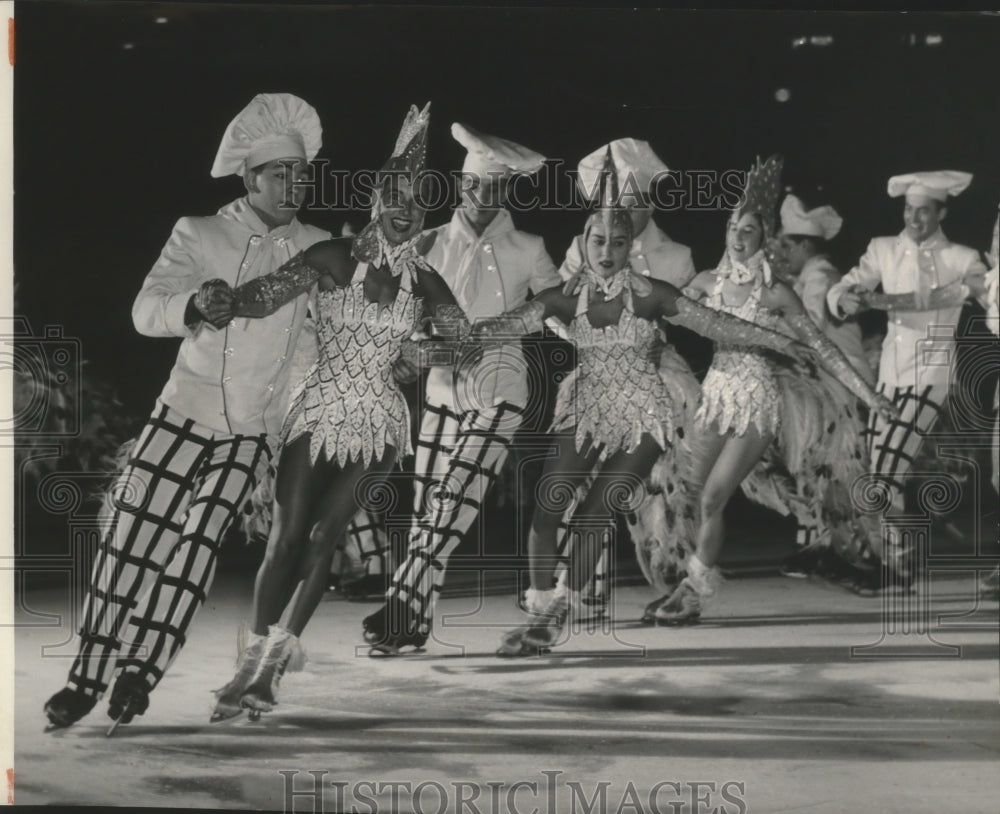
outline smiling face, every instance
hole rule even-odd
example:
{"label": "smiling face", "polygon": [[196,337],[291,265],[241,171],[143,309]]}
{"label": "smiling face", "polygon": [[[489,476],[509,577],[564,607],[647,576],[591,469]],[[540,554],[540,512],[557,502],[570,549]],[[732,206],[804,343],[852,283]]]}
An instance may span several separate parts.
{"label": "smiling face", "polygon": [[609,240],[605,224],[599,219],[594,219],[587,231],[585,247],[588,265],[604,278],[612,276],[626,266],[632,239],[628,227],[618,224],[613,227]]}
{"label": "smiling face", "polygon": [[270,219],[276,224],[289,224],[304,201],[308,189],[302,184],[310,179],[310,168],[308,162],[300,158],[288,158],[270,161],[247,172],[244,179],[248,190],[248,198],[251,205]]}
{"label": "smiling face", "polygon": [[400,244],[415,236],[422,228],[424,211],[417,202],[409,178],[402,174],[394,173],[384,182],[380,195],[381,211],[380,222],[386,238],[390,243]]}
{"label": "smiling face", "polygon": [[905,198],[904,209],[904,221],[906,233],[915,242],[919,244],[933,235],[938,229],[946,214],[947,210],[943,203],[927,196],[909,195]]}
{"label": "smiling face", "polygon": [[764,239],[764,234],[760,218],[755,213],[746,213],[738,218],[731,217],[727,225],[726,246],[731,258],[737,262],[744,263],[761,249]]}

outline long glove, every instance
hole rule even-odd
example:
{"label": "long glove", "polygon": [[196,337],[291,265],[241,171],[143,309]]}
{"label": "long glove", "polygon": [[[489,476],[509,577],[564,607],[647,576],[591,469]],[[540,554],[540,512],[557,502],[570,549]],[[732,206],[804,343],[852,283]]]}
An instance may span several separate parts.
{"label": "long glove", "polygon": [[918,311],[931,310],[961,305],[970,293],[970,288],[964,284],[957,282],[931,292],[924,301],[914,292],[895,294],[876,293],[863,290],[858,292],[862,305],[869,309],[882,310]]}
{"label": "long glove", "polygon": [[233,296],[233,316],[257,318],[268,316],[303,293],[308,292],[320,277],[320,271],[306,263],[304,253],[300,252],[272,273],[258,277],[234,289]]}
{"label": "long glove", "polygon": [[900,412],[888,399],[874,390],[863,377],[859,375],[836,345],[819,329],[805,311],[786,315],[785,320],[799,335],[804,337],[809,347],[814,350],[824,368],[853,394],[867,404],[871,409],[879,411],[888,419],[898,418]]}
{"label": "long glove", "polygon": [[545,306],[536,299],[525,303],[498,316],[477,320],[472,327],[472,336],[477,339],[484,340],[492,340],[501,342],[540,331],[544,328]]}
{"label": "long glove", "polygon": [[765,328],[718,310],[703,306],[686,296],[681,296],[676,299],[677,315],[664,317],[671,323],[679,325],[708,338],[727,344],[769,348],[802,361],[808,361],[808,350],[793,338],[781,333]]}

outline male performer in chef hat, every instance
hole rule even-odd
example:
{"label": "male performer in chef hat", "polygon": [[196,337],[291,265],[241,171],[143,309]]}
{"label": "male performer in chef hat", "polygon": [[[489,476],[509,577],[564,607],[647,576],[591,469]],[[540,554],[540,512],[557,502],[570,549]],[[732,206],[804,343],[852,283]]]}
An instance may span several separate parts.
{"label": "male performer in chef hat", "polygon": [[118,722],[127,723],[147,709],[149,696],[187,639],[189,626],[211,587],[217,553],[224,533],[253,490],[258,471],[273,453],[267,439],[277,436],[287,407],[290,369],[308,307],[308,292],[261,320],[231,317],[232,288],[275,270],[292,257],[330,234],[297,220],[311,161],[321,147],[321,124],[315,110],[296,95],[259,93],[226,129],[211,171],[212,177],[238,176],[247,193],[208,217],[181,217],[131,309],[135,328],[143,335],[181,340],[176,362],[150,419],[133,446],[126,465],[111,491],[90,590],[85,601],[79,652],[70,669],[67,685],[46,702],[45,711],[53,727],[69,726],[90,712],[117,672],[108,712]]}
{"label": "male performer in chef hat", "polygon": [[[975,249],[952,243],[940,228],[948,213],[948,201],[966,189],[973,178],[969,173],[948,170],[895,175],[888,181],[888,195],[904,198],[903,212],[904,230],[898,235],[873,238],[862,258],[826,295],[830,311],[837,319],[852,315],[868,307],[885,308],[889,318],[878,371],[877,388],[901,410],[899,418],[891,421],[874,411],[869,421],[871,469],[887,486],[894,514],[903,512],[901,483],[925,434],[936,421],[947,396],[956,348],[954,333],[965,297],[983,295],[986,269]],[[869,295],[879,286],[885,294],[879,298]]]}

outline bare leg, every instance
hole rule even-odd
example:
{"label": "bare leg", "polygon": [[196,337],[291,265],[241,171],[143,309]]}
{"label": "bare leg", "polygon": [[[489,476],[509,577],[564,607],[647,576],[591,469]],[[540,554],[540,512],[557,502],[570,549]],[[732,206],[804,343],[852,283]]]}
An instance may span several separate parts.
{"label": "bare leg", "polygon": [[[645,480],[663,450],[651,436],[643,435],[638,447],[632,452],[620,451],[609,458],[602,467],[593,485],[577,510],[571,523],[570,534],[576,533],[579,518],[591,518],[606,521],[605,533],[610,533],[614,523],[616,511],[626,512],[629,506],[637,506],[636,499],[641,497]],[[582,534],[574,543],[572,550],[571,567],[568,585],[571,590],[581,591],[593,577],[602,552],[603,534]]]}
{"label": "bare leg", "polygon": [[355,461],[349,462],[344,469],[334,469],[335,476],[329,480],[320,500],[314,506],[307,544],[299,561],[297,578],[298,586],[291,602],[287,627],[294,635],[300,636],[326,591],[327,579],[336,542],[342,537],[347,526],[358,510],[359,496],[382,482],[395,463],[396,453],[394,448],[387,447],[383,458],[365,468],[363,462]]}
{"label": "bare leg", "polygon": [[566,502],[573,499],[577,489],[589,474],[597,455],[595,450],[588,449],[586,455],[576,451],[574,434],[561,434],[554,437],[558,450],[557,456],[547,460],[543,473],[536,488],[536,504],[529,540],[529,551],[531,586],[537,590],[549,590],[554,586],[557,548],[557,537]]}
{"label": "bare leg", "polygon": [[762,435],[752,426],[741,436],[728,435],[719,439],[724,441],[705,478],[700,497],[701,523],[698,534],[696,555],[703,564],[710,567],[716,562],[723,542],[724,531],[723,510],[735,491],[757,463],[774,438],[771,434]]}
{"label": "bare leg", "polygon": [[[252,629],[255,634],[267,636],[269,626],[278,622],[294,591],[298,563],[308,538],[310,508],[322,493],[323,481],[315,476],[310,460],[310,436],[306,433],[282,449],[277,468],[273,519],[265,556],[256,576],[253,609]],[[317,461],[317,468],[323,464]]]}

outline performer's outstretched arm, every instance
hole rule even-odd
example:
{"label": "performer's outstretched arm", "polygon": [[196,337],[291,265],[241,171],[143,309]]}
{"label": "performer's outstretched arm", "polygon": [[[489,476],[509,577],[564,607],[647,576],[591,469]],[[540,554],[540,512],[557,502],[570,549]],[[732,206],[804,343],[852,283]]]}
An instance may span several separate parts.
{"label": "performer's outstretched arm", "polygon": [[896,408],[883,396],[875,391],[867,381],[854,369],[838,347],[820,330],[809,316],[801,302],[791,289],[783,283],[777,283],[771,290],[772,296],[781,309],[785,320],[805,344],[815,351],[823,367],[846,387],[850,392],[863,401],[872,409],[891,417],[898,415]]}
{"label": "performer's outstretched arm", "polygon": [[684,327],[710,339],[729,344],[765,347],[800,359],[800,354],[796,348],[797,343],[794,338],[754,324],[724,312],[707,307],[686,296],[670,284],[657,280],[650,280],[660,311],[659,316],[674,324]]}
{"label": "performer's outstretched arm", "polygon": [[541,292],[531,300],[498,316],[477,320],[472,329],[472,336],[478,339],[500,341],[515,339],[542,330],[546,319],[553,316],[566,324],[572,321],[568,307],[576,302],[567,298],[562,292],[561,284]]}
{"label": "performer's outstretched arm", "polygon": [[233,317],[259,318],[268,316],[303,293],[307,293],[323,277],[327,277],[336,286],[344,286],[350,283],[353,267],[348,243],[341,239],[320,242],[293,257],[274,272],[256,278],[234,289],[233,296]]}
{"label": "performer's outstretched arm", "polygon": [[914,311],[927,311],[961,305],[970,295],[971,291],[970,287],[960,282],[956,282],[931,292],[925,302],[921,303],[915,292],[892,294],[862,291],[858,292],[863,309]]}

